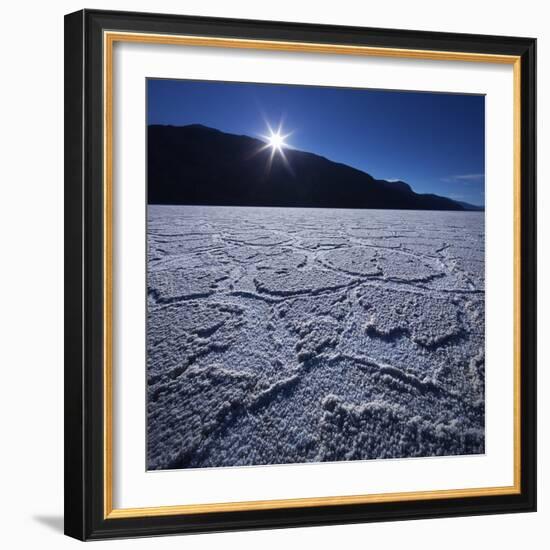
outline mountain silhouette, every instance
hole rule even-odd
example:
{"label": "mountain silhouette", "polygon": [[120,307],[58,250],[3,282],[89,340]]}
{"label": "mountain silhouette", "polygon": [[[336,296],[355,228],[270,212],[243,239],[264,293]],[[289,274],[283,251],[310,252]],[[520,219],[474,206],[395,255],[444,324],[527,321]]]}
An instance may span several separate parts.
{"label": "mountain silhouette", "polygon": [[263,141],[244,135],[229,134],[201,125],[178,126],[152,125],[148,127],[148,204],[175,204],[198,205],[357,208],[440,210],[470,210],[469,205],[436,195],[415,193],[408,184],[402,181],[390,181],[375,179],[369,174],[344,164],[334,162],[315,154],[288,148],[283,149],[288,164],[278,152],[274,155],[269,169],[271,150]]}

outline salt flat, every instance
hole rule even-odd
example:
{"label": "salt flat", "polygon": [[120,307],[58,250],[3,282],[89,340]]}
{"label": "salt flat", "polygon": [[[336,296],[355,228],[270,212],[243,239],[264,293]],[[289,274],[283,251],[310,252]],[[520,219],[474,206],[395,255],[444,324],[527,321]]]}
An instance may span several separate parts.
{"label": "salt flat", "polygon": [[181,206],[155,206],[148,207],[148,322],[147,337],[148,469],[214,467],[468,454],[484,453],[484,213],[464,212]]}

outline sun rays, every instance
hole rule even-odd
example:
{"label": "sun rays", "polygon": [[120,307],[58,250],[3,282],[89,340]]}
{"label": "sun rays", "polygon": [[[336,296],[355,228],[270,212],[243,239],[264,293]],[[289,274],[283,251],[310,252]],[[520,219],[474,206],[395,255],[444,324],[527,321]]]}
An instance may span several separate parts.
{"label": "sun rays", "polygon": [[266,120],[268,134],[259,136],[266,142],[264,146],[259,149],[258,153],[267,149],[272,149],[266,167],[266,175],[270,173],[275,156],[278,155],[289,172],[294,175],[292,168],[284,151],[284,149],[290,147],[286,140],[292,135],[292,132],[287,133],[283,133],[282,122],[279,125],[278,129],[274,130]]}
{"label": "sun rays", "polygon": [[276,133],[271,133],[268,139],[268,143],[274,151],[282,152],[282,149],[287,146],[285,139],[288,136],[281,135],[278,130]]}

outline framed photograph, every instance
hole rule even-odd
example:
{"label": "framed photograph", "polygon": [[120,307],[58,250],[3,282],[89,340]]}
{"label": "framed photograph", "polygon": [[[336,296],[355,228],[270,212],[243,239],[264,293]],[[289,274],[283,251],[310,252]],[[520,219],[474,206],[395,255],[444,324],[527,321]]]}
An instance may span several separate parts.
{"label": "framed photograph", "polygon": [[65,530],[81,540],[170,534],[532,511],[536,510],[535,39],[84,10],[65,16],[65,314]]}

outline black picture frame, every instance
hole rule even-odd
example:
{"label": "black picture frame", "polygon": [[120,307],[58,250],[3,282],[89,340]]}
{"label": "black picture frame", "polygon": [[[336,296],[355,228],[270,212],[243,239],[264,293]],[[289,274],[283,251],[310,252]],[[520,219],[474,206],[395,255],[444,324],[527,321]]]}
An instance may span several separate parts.
{"label": "black picture frame", "polygon": [[[65,16],[65,533],[80,540],[289,527],[536,511],[536,166],[536,39],[524,38],[333,26],[141,13],[84,10]],[[104,321],[104,148],[104,31],[214,37],[412,50],[517,56],[521,69],[520,182],[520,354],[521,374],[519,382],[520,456],[520,490],[515,494],[345,504],[135,517],[109,517],[105,512],[105,448]]]}

